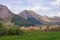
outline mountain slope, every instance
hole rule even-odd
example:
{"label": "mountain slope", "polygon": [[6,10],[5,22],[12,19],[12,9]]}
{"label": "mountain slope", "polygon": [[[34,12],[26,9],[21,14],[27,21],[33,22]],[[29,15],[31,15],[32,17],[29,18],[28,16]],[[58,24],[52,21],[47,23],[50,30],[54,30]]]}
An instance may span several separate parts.
{"label": "mountain slope", "polygon": [[28,21],[17,15],[13,15],[15,16],[13,17],[11,22],[15,23],[16,25],[25,26],[30,26],[31,24],[32,23]]}
{"label": "mountain slope", "polygon": [[59,22],[55,20],[54,20],[51,18],[47,16],[43,16],[39,15],[33,11],[31,10],[25,10],[17,15],[19,15],[19,16],[23,17],[23,18],[28,20],[28,21],[33,22],[31,23],[36,25],[37,24],[49,24]]}
{"label": "mountain slope", "polygon": [[31,24],[30,22],[25,19],[24,19],[21,17],[13,13],[5,6],[0,4],[0,21],[7,22],[9,21],[21,26],[27,26]]}
{"label": "mountain slope", "polygon": [[31,22],[32,22],[33,25],[37,25],[40,24],[38,25],[43,24],[43,21],[40,19],[39,19],[37,14],[33,11],[28,10],[24,10],[24,11],[18,14],[18,15],[27,20]]}
{"label": "mountain slope", "polygon": [[5,6],[0,4],[0,20],[5,21],[11,21],[11,20],[13,16],[12,12]]}
{"label": "mountain slope", "polygon": [[9,21],[15,23],[16,25],[25,26],[37,25],[46,24],[60,24],[60,17],[57,17],[51,18],[47,16],[43,16],[39,15],[33,11],[31,10],[25,10],[17,15],[13,13],[5,6],[0,4],[0,21],[7,22]]}
{"label": "mountain slope", "polygon": [[55,16],[51,18],[50,19],[58,21],[60,21],[60,17]]}

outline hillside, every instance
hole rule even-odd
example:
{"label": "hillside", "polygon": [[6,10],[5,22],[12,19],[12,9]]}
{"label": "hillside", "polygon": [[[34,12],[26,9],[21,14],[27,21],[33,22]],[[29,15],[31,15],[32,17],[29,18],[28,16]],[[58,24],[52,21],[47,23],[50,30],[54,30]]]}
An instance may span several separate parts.
{"label": "hillside", "polygon": [[31,24],[32,23],[28,21],[17,15],[13,15],[15,16],[13,17],[11,22],[15,23],[16,25],[25,26],[30,26]]}
{"label": "hillside", "polygon": [[51,18],[50,19],[58,21],[60,21],[60,17],[55,16]]}
{"label": "hillside", "polygon": [[35,12],[31,10],[25,10],[18,14],[15,14],[9,10],[6,6],[0,4],[0,21],[7,22],[9,21],[15,23],[16,25],[25,26],[29,26],[34,25],[32,26],[37,25],[50,24],[60,24],[60,17],[57,17],[51,18],[47,16],[43,16],[38,14]]}
{"label": "hillside", "polygon": [[3,22],[10,21],[11,21],[14,14],[5,6],[0,4],[0,20],[5,21]]}
{"label": "hillside", "polygon": [[44,24],[42,20],[40,19],[39,18],[37,14],[33,11],[29,10],[25,10],[20,13],[18,15],[27,20],[31,22],[32,22],[33,25],[39,25],[37,24],[41,25],[39,24]]}
{"label": "hillside", "polygon": [[2,5],[0,5],[0,21],[7,22],[9,21],[21,26],[24,25],[22,26],[27,26],[31,24],[30,22],[17,15],[11,12],[6,6]]}
{"label": "hillside", "polygon": [[18,15],[24,18],[25,19],[26,19],[31,22],[33,22],[31,23],[35,25],[40,24],[49,24],[57,22],[58,21],[54,20],[51,18],[47,16],[38,15],[37,13],[31,10],[25,10],[20,13]]}

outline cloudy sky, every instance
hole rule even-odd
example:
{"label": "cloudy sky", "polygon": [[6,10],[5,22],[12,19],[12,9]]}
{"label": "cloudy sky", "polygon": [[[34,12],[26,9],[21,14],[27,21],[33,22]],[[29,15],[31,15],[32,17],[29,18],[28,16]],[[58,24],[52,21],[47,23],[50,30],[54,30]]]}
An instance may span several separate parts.
{"label": "cloudy sky", "polygon": [[54,16],[60,16],[60,0],[0,0],[0,4],[6,5],[11,11],[17,14],[18,13],[24,10],[32,10],[41,15],[46,15],[51,17]]}

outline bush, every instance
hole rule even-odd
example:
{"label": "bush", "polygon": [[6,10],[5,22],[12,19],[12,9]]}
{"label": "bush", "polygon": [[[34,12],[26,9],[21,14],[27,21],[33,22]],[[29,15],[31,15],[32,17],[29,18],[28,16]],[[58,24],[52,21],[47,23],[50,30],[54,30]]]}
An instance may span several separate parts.
{"label": "bush", "polygon": [[20,27],[16,25],[12,24],[14,23],[8,22],[6,23],[4,23],[4,24],[0,31],[0,35],[18,35],[23,34],[22,30],[20,30]]}
{"label": "bush", "polygon": [[1,21],[0,24],[0,31],[3,26],[3,23]]}
{"label": "bush", "polygon": [[17,27],[13,27],[9,28],[3,27],[1,30],[1,35],[18,35],[23,33],[22,30],[21,30]]}

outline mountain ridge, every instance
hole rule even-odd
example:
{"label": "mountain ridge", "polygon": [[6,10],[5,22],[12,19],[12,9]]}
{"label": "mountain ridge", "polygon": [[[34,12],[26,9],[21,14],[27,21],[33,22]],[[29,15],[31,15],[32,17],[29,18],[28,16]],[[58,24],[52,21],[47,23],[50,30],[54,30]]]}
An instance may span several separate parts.
{"label": "mountain ridge", "polygon": [[[39,21],[44,24],[50,23],[48,24],[53,23],[59,22],[56,20],[54,20],[54,18],[51,18],[47,16],[38,15],[37,13],[31,10],[25,10],[18,14],[19,16],[23,17],[23,18],[28,20],[29,17],[31,17]],[[55,19],[56,19],[57,18],[55,18]]]}
{"label": "mountain ridge", "polygon": [[47,16],[43,16],[38,14],[32,10],[25,10],[19,13],[20,14],[15,14],[8,9],[9,8],[3,5],[0,5],[0,21],[4,21],[5,22],[9,21],[14,23],[18,25],[24,26],[28,25],[26,26],[31,25],[29,26],[33,25],[37,25],[48,24],[53,24],[51,23],[56,24],[60,24],[60,17],[57,17],[51,18]]}
{"label": "mountain ridge", "polygon": [[10,11],[6,6],[2,5],[0,5],[0,21],[7,22],[9,21],[14,23],[14,24],[22,26],[26,26],[30,25],[30,22],[17,15]]}

